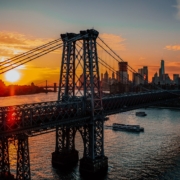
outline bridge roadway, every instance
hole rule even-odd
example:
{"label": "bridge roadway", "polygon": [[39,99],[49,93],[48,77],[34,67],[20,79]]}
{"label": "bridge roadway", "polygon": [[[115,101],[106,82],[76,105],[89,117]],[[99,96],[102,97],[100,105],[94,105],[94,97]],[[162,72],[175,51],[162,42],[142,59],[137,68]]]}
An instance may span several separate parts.
{"label": "bridge roadway", "polygon": [[[46,133],[53,130],[57,126],[62,126],[62,125],[70,127],[79,126],[86,124],[90,119],[88,110],[85,111],[85,100],[81,97],[73,100],[69,98],[69,101],[64,102],[60,101],[44,102],[39,103],[27,104],[12,106],[0,107],[0,136],[6,136],[10,137],[14,135],[24,133],[30,136],[38,134]],[[175,91],[175,90],[170,93],[166,91],[156,91],[152,92],[140,93],[125,95],[112,95],[108,97],[103,97],[102,102],[103,104],[104,116],[122,112],[149,106],[160,102],[172,100],[179,98],[180,91]]]}

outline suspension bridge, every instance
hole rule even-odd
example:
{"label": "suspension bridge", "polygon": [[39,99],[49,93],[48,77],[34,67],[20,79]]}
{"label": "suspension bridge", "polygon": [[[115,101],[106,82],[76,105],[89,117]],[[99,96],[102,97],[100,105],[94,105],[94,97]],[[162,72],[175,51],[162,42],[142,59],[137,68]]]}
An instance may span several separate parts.
{"label": "suspension bridge", "polygon": [[[72,33],[61,34],[61,37],[58,39],[7,60],[0,63],[0,72],[1,74],[62,47],[62,60],[61,64],[58,96],[57,101],[35,103],[12,106],[0,107],[0,178],[6,179],[31,180],[29,146],[28,141],[28,137],[50,132],[56,130],[56,139],[55,150],[52,154],[52,166],[56,168],[68,168],[76,164],[79,160],[78,152],[75,147],[75,135],[78,130],[82,137],[84,145],[84,150],[82,159],[80,159],[80,164],[79,169],[81,174],[95,175],[105,173],[108,167],[108,158],[104,153],[104,122],[107,115],[123,112],[143,107],[147,107],[153,104],[165,101],[171,101],[180,97],[180,92],[177,90],[168,91],[157,88],[151,91],[149,90],[139,93],[120,94],[105,96],[102,92],[100,81],[100,65],[115,72],[114,68],[100,57],[98,55],[98,50],[102,50],[107,53],[118,62],[123,61],[102,39],[98,37],[99,33],[93,29],[82,31],[78,34]],[[15,141],[17,145],[17,172],[15,177],[11,174],[10,167],[8,146],[10,141]],[[129,67],[133,72],[133,68]],[[80,75],[82,75],[80,80]],[[76,85],[80,82],[78,86]]]}

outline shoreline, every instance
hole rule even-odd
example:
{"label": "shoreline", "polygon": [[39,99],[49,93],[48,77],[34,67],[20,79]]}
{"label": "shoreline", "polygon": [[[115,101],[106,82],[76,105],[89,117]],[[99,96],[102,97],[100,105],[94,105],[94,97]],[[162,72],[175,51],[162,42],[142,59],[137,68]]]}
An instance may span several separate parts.
{"label": "shoreline", "polygon": [[162,106],[150,106],[147,108],[152,108],[165,109],[173,109],[180,110],[180,107],[172,107],[168,106],[170,107]]}

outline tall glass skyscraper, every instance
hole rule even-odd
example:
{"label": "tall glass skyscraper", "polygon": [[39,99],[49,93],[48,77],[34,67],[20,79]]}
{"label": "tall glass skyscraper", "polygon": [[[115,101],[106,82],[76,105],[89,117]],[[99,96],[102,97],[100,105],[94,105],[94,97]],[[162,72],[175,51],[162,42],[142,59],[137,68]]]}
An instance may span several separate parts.
{"label": "tall glass skyscraper", "polygon": [[164,61],[165,60],[161,60],[161,75],[165,74]]}

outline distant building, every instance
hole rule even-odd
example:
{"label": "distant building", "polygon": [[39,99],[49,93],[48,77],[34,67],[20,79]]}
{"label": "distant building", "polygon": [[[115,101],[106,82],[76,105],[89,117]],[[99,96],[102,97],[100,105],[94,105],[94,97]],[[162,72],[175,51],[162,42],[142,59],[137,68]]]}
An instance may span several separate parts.
{"label": "distant building", "polygon": [[102,86],[103,90],[109,90],[109,75],[107,71],[106,71],[104,75],[103,81],[102,82]]}
{"label": "distant building", "polygon": [[118,63],[119,69],[118,83],[119,82],[123,84],[127,84],[129,80],[129,78],[127,70],[128,63],[126,62],[120,62]]}
{"label": "distant building", "polygon": [[103,73],[101,73],[101,82],[103,79]]}
{"label": "distant building", "polygon": [[112,78],[109,78],[109,84],[113,84],[117,82],[117,80],[115,78],[115,74],[116,73],[112,72]]}
{"label": "distant building", "polygon": [[154,77],[152,77],[152,83],[158,84],[159,83],[159,79],[157,71],[154,75]]}
{"label": "distant building", "polygon": [[5,88],[5,84],[1,79],[0,82],[0,88]]}
{"label": "distant building", "polygon": [[108,79],[109,75],[107,71],[106,71],[104,75],[104,81],[108,82]]}
{"label": "distant building", "polygon": [[180,85],[178,83],[179,75],[180,74],[173,74],[173,80],[175,84]]}
{"label": "distant building", "polygon": [[133,85],[139,85],[140,83],[140,76],[139,78],[140,74],[138,73],[134,73],[133,71],[132,75],[132,79]]}
{"label": "distant building", "polygon": [[162,75],[165,74],[165,69],[164,60],[161,60],[161,73]]}
{"label": "distant building", "polygon": [[148,67],[146,66],[143,67],[143,72],[144,84],[148,84]]}
{"label": "distant building", "polygon": [[170,84],[172,83],[172,81],[169,76],[169,75],[165,73],[165,65],[164,60],[161,60],[161,67],[159,69],[159,75],[158,77],[157,72],[152,79],[152,83],[163,85]]}
{"label": "distant building", "polygon": [[141,84],[148,84],[148,67],[146,66],[142,67],[144,68],[138,69],[138,73],[134,73],[133,76],[133,81],[136,85]]}
{"label": "distant building", "polygon": [[161,66],[159,70],[159,75],[160,81],[165,81],[164,77],[166,76],[164,76],[165,72],[165,65],[164,60],[161,60]]}

